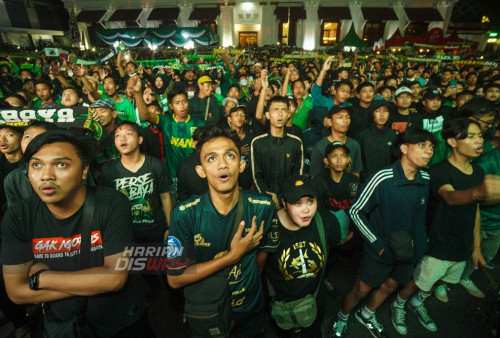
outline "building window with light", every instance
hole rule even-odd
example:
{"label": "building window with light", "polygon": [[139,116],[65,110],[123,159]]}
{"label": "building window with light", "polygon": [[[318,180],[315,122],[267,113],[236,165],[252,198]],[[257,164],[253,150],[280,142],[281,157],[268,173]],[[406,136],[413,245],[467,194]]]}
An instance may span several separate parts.
{"label": "building window with light", "polygon": [[382,37],[384,36],[385,23],[381,22],[373,22],[367,21],[364,27],[364,29],[363,40],[370,46],[371,46]]}
{"label": "building window with light", "polygon": [[322,26],[321,35],[321,39],[320,44],[324,46],[333,45],[337,43],[338,39],[339,27],[339,23],[337,22],[323,22]]}
{"label": "building window with light", "polygon": [[296,23],[297,22],[293,21],[288,22],[280,21],[279,28],[279,40],[280,44],[294,46],[296,43]]}

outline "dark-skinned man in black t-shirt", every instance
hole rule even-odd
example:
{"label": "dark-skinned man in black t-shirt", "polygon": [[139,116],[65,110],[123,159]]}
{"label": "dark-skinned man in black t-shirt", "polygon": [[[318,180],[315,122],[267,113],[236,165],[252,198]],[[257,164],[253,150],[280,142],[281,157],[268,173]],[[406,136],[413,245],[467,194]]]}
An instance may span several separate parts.
{"label": "dark-skinned man in black t-shirt", "polygon": [[[202,196],[195,196],[176,206],[172,212],[170,230],[168,240],[168,258],[171,262],[168,272],[168,282],[172,288],[184,287],[207,278],[227,267],[231,269],[228,279],[231,296],[232,313],[236,323],[231,333],[243,337],[261,337],[265,329],[264,299],[259,273],[263,268],[268,253],[276,252],[279,244],[279,235],[277,231],[277,221],[274,203],[268,195],[238,189],[238,176],[244,169],[246,161],[240,159],[240,152],[237,145],[238,139],[234,132],[214,126],[206,129],[199,138],[197,146],[201,164],[196,166],[197,174],[208,181],[209,191]],[[240,193],[243,193],[243,205],[242,220],[232,239],[231,235]]]}
{"label": "dark-skinned man in black t-shirt", "polygon": [[[50,131],[36,137],[28,146],[23,158],[28,164],[28,177],[37,195],[24,200],[9,208],[2,225],[2,250],[3,274],[8,295],[17,304],[44,303],[45,334],[49,336],[68,336],[76,333],[62,330],[62,325],[71,328],[76,318],[83,317],[95,335],[102,337],[123,336],[130,337],[148,334],[147,319],[144,315],[145,301],[145,291],[134,275],[129,278],[127,271],[116,268],[118,262],[125,254],[125,248],[132,242],[132,222],[127,198],[113,189],[100,187],[95,190],[95,203],[90,228],[90,252],[80,253],[84,204],[88,197],[88,191],[83,182],[87,177],[91,153],[88,140],[77,139],[66,132]],[[89,255],[89,268],[81,269],[82,254]]]}

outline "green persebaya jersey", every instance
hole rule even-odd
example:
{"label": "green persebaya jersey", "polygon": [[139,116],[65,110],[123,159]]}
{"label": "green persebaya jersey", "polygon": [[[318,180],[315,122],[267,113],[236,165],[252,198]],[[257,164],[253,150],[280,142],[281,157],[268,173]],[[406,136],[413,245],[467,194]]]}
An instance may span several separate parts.
{"label": "green persebaya jersey", "polygon": [[[172,212],[169,236],[167,241],[168,247],[168,258],[170,262],[167,274],[172,275],[179,275],[185,272],[188,266],[209,261],[218,257],[229,248],[232,239],[231,235],[237,211],[237,205],[226,215],[220,214],[214,206],[208,192],[200,196],[193,196],[188,200],[177,205]],[[252,217],[256,215],[256,225],[264,221],[263,237],[259,247],[254,248],[244,256],[232,267],[228,278],[232,299],[231,304],[233,313],[249,316],[264,310],[264,297],[256,258],[259,251],[273,253],[278,251],[279,241],[278,222],[274,205],[271,198],[267,195],[247,190],[239,190],[243,195],[243,206],[242,219],[245,223],[244,234],[248,233],[252,225]],[[235,331],[245,324],[236,322]]]}
{"label": "green persebaya jersey", "polygon": [[164,142],[163,142],[166,164],[172,178],[177,177],[177,171],[181,162],[191,154],[194,150],[192,137],[195,130],[199,127],[205,125],[205,122],[192,116],[188,115],[187,120],[184,122],[177,121],[172,115],[159,115],[158,128],[162,131]]}

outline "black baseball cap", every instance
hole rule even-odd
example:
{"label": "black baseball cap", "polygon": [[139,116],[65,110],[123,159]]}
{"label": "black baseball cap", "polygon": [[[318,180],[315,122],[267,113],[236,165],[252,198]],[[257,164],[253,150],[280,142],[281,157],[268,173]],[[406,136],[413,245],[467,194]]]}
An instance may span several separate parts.
{"label": "black baseball cap", "polygon": [[344,148],[347,154],[351,153],[350,152],[350,151],[346,145],[338,141],[336,141],[328,144],[325,150],[324,157],[327,158],[331,152],[340,147]]}
{"label": "black baseball cap", "polygon": [[284,183],[283,188],[283,197],[287,203],[291,203],[292,204],[296,202],[301,198],[305,196],[310,196],[316,198],[316,189],[315,189],[312,181],[309,177],[302,175],[294,175],[287,178]]}
{"label": "black baseball cap", "polygon": [[423,95],[423,99],[430,99],[438,97],[441,98],[441,93],[437,87],[433,86],[432,86],[428,88]]}
{"label": "black baseball cap", "polygon": [[229,112],[229,114],[233,114],[232,113],[237,111],[239,110],[243,110],[244,113],[246,113],[246,109],[245,105],[238,105],[236,106],[231,108]]}
{"label": "black baseball cap", "polygon": [[372,112],[376,109],[383,106],[387,106],[390,110],[392,106],[392,103],[388,101],[384,100],[373,100],[369,108]]}
{"label": "black baseball cap", "polygon": [[352,106],[349,106],[339,105],[333,107],[329,110],[328,115],[330,117],[335,114],[340,112],[344,110],[347,110],[351,115],[353,114],[353,110]]}

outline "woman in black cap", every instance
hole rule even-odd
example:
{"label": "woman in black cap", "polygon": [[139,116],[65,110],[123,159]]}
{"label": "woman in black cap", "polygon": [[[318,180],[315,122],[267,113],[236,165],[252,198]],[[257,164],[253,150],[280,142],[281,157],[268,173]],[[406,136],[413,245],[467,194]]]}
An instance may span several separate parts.
{"label": "woman in black cap", "polygon": [[[278,327],[278,333],[280,337],[321,337],[321,322],[324,306],[324,291],[321,281],[325,276],[326,261],[329,247],[340,244],[343,238],[339,223],[334,215],[328,211],[318,210],[318,205],[315,188],[310,178],[300,175],[290,176],[285,182],[283,196],[283,208],[278,210],[280,242],[279,251],[268,257],[266,265],[266,273],[270,294],[273,299],[272,308],[272,315]],[[306,309],[300,312],[300,308]],[[346,240],[350,239],[351,233]],[[288,314],[294,312],[293,316]]]}

